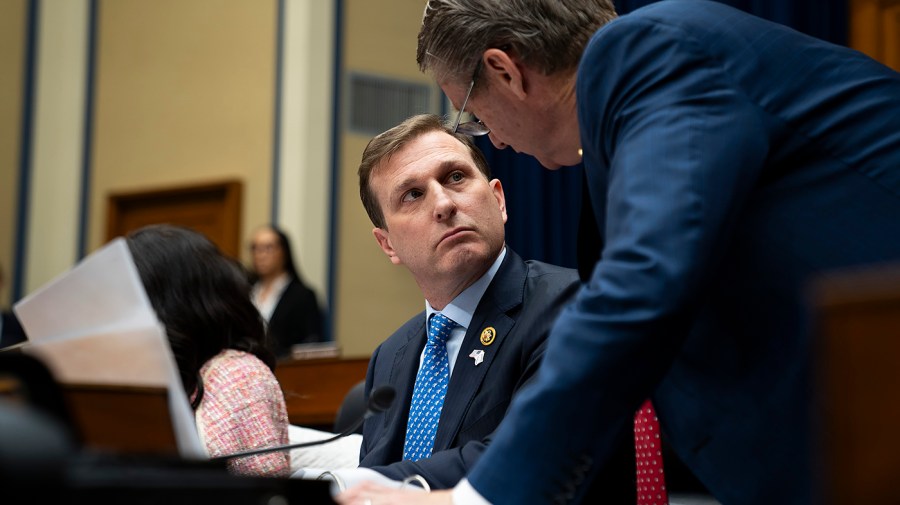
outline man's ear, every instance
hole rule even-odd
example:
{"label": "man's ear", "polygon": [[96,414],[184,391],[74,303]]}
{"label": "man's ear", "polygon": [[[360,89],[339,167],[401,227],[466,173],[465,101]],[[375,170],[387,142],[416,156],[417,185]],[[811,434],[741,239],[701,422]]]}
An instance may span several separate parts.
{"label": "man's ear", "polygon": [[396,253],[390,241],[389,231],[377,227],[373,229],[373,235],[381,248],[393,264],[398,265],[402,264],[402,262]]}
{"label": "man's ear", "polygon": [[493,179],[489,183],[494,194],[495,198],[498,202],[499,207],[502,217],[503,222],[506,223],[507,221],[507,213],[506,209],[505,196],[501,182],[499,179]]}
{"label": "man's ear", "polygon": [[490,48],[485,51],[482,56],[483,74],[490,81],[492,85],[500,86],[514,95],[521,100],[527,99],[527,87],[525,70],[514,56],[503,50],[496,48]]}

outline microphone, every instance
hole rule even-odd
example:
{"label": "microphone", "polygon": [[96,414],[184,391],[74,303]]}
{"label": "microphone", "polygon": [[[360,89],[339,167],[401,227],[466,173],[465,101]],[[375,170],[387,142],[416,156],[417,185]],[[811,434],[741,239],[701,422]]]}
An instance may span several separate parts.
{"label": "microphone", "polygon": [[393,387],[385,385],[376,388],[371,392],[366,406],[366,410],[360,418],[349,427],[332,437],[320,440],[287,445],[277,446],[234,453],[228,455],[211,458],[210,461],[223,461],[235,458],[313,446],[326,444],[344,437],[348,436],[361,426],[364,421],[373,415],[385,411],[390,407],[394,400],[396,393]]}

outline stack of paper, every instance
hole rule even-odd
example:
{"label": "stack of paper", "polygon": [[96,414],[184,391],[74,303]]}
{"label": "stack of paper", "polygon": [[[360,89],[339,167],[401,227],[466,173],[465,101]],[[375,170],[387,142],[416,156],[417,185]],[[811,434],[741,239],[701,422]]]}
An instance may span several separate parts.
{"label": "stack of paper", "polygon": [[179,452],[183,458],[199,459],[208,457],[196,429],[192,411],[182,385],[164,328],[157,318],[144,289],[125,240],[117,238],[86,258],[73,268],[17,303],[13,308],[30,340],[22,349],[44,361],[60,383],[161,387],[168,390],[169,408]]}

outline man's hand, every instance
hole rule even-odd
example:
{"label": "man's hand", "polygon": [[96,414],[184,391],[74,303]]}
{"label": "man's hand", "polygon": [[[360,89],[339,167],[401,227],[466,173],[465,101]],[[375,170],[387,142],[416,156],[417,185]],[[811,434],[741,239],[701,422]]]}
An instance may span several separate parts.
{"label": "man's hand", "polygon": [[438,491],[427,493],[423,490],[416,488],[396,489],[369,482],[364,482],[339,494],[334,498],[339,505],[452,505],[451,491]]}

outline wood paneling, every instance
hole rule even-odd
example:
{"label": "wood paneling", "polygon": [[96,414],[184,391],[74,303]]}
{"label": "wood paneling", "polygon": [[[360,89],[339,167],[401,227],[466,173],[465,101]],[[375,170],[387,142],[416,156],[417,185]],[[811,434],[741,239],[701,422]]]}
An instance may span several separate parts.
{"label": "wood paneling", "polygon": [[850,0],[850,46],[870,56],[896,70],[900,71],[900,0]]}
{"label": "wood paneling", "polygon": [[295,425],[320,428],[331,430],[337,413],[346,394],[356,383],[365,379],[369,358],[346,359],[336,358],[321,358],[323,359],[289,360],[279,362],[276,369],[276,375],[284,392],[290,422]]}
{"label": "wood paneling", "polygon": [[107,240],[124,235],[131,231],[146,225],[164,223],[188,227],[204,234],[220,247],[223,252],[235,258],[239,258],[240,248],[240,234],[242,187],[239,181],[226,181],[219,183],[177,187],[147,191],[115,194],[109,196]]}
{"label": "wood paneling", "polygon": [[817,377],[822,399],[821,410],[815,418],[821,423],[818,443],[813,445],[823,453],[816,455],[824,473],[821,479],[824,502],[830,505],[859,504],[877,505],[900,503],[900,491],[895,480],[900,464],[900,402],[896,401],[900,385],[900,265],[832,274],[818,281],[815,291],[815,311],[818,336],[814,342],[817,359]]}

